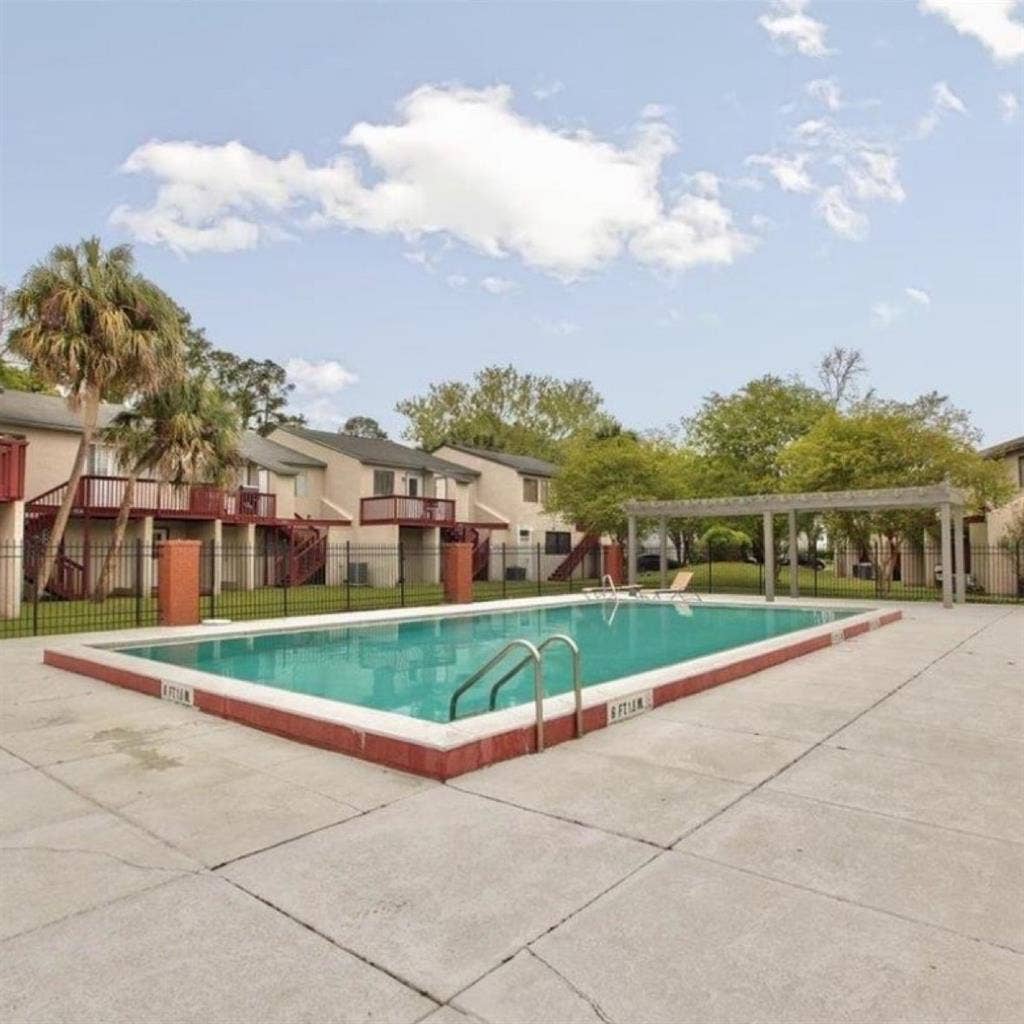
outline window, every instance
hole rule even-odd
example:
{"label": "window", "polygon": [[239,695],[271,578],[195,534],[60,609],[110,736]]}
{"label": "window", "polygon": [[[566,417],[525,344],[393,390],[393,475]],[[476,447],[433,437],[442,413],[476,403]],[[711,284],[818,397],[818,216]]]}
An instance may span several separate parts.
{"label": "window", "polygon": [[547,505],[549,493],[549,480],[543,478],[539,483],[540,502],[545,505]]}
{"label": "window", "polygon": [[308,474],[304,471],[295,474],[294,483],[294,493],[295,497],[304,497],[308,496],[309,490],[309,485]]}
{"label": "window", "polygon": [[120,468],[118,462],[116,450],[110,446],[99,444],[91,444],[88,455],[87,474],[97,476],[119,476]]}
{"label": "window", "polygon": [[376,496],[385,496],[394,494],[395,490],[395,475],[393,471],[387,470],[374,470],[373,483],[373,494]]}
{"label": "window", "polygon": [[539,503],[539,479],[528,477],[523,477],[523,501],[529,503]]}
{"label": "window", "polygon": [[549,531],[545,533],[545,554],[554,555],[566,555],[570,553],[571,549],[571,535],[569,532],[555,531]]}
{"label": "window", "polygon": [[1017,465],[1018,473],[1018,487],[1024,489],[1024,455],[1018,457]]}
{"label": "window", "polygon": [[416,477],[407,477],[407,494],[412,497],[415,497],[419,495],[419,490],[420,480]]}

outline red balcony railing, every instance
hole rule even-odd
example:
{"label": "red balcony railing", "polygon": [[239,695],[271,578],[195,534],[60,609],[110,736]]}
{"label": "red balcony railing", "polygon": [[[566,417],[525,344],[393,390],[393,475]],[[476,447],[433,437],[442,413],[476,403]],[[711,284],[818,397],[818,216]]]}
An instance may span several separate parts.
{"label": "red balcony railing", "polygon": [[430,527],[435,526],[455,526],[455,501],[451,499],[389,495],[362,498],[360,504],[360,521],[363,525],[382,524],[392,524]]}
{"label": "red balcony railing", "polygon": [[20,501],[24,496],[25,456],[27,441],[21,438],[0,435],[0,501]]}
{"label": "red balcony railing", "polygon": [[[136,480],[131,506],[134,513],[185,518],[221,519],[247,521],[274,519],[276,514],[276,496],[243,487],[230,490],[203,484],[177,484],[147,479]],[[73,511],[85,514],[114,514],[120,506],[128,483],[125,477],[85,475],[80,479]],[[58,508],[62,502],[67,485],[63,484],[35,498],[31,503],[34,509]]]}

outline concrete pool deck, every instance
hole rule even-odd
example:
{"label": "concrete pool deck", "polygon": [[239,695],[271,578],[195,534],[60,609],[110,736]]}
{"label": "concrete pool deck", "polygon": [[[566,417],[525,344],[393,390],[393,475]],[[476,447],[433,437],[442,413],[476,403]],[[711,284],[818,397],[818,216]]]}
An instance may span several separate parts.
{"label": "concrete pool deck", "polygon": [[1024,609],[974,605],[952,609],[906,603],[902,621],[550,749],[439,783],[299,744],[39,664],[50,638],[0,642],[0,782],[4,791],[0,843],[0,1013],[9,1021],[796,1021],[1017,1021],[1024,1014]]}

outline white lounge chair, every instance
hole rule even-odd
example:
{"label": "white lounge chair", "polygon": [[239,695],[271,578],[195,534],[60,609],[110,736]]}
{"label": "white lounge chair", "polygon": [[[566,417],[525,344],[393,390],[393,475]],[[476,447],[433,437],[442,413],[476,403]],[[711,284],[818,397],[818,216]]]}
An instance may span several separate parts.
{"label": "white lounge chair", "polygon": [[650,599],[669,598],[685,599],[687,597],[693,597],[697,602],[702,602],[700,595],[688,590],[693,578],[693,571],[680,571],[676,575],[669,587],[664,589],[640,590],[637,596]]}

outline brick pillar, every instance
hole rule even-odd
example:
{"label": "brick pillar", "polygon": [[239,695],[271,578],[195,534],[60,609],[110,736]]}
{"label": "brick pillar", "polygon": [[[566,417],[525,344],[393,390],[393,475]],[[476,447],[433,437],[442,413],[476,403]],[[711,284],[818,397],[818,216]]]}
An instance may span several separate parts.
{"label": "brick pillar", "polygon": [[607,575],[611,577],[613,583],[617,586],[623,585],[625,579],[624,568],[624,554],[622,546],[618,544],[602,545],[602,576]]}
{"label": "brick pillar", "polygon": [[201,542],[197,540],[167,540],[158,544],[158,621],[160,625],[174,626],[199,624],[200,619],[200,560]]}
{"label": "brick pillar", "polygon": [[467,543],[445,544],[442,549],[442,562],[445,600],[449,603],[471,603],[473,598],[472,561],[472,545]]}

